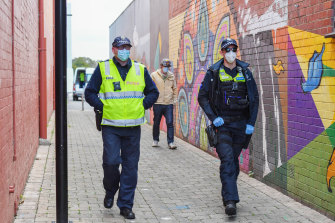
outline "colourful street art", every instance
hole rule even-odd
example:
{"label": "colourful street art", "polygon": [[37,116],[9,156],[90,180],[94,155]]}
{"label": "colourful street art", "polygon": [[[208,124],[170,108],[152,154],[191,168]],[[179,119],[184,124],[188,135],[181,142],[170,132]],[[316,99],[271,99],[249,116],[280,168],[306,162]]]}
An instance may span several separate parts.
{"label": "colourful street art", "polygon": [[[319,35],[291,27],[287,16],[288,8],[288,1],[266,1],[264,10],[257,10],[256,6],[260,1],[256,0],[242,1],[234,1],[233,5],[228,6],[227,1],[218,1],[194,0],[188,2],[187,7],[179,14],[169,19],[172,20],[180,15],[183,19],[181,29],[170,29],[170,36],[180,36],[178,48],[169,49],[170,55],[177,55],[175,73],[177,77],[179,96],[179,101],[176,111],[176,135],[210,153],[217,155],[214,148],[209,147],[204,130],[209,121],[197,104],[196,97],[202,80],[208,68],[221,58],[219,52],[221,43],[224,38],[231,37],[238,40],[239,46],[240,58],[249,63],[259,89],[260,99],[260,106],[256,130],[249,148],[241,153],[240,160],[241,169],[246,172],[251,170],[256,175],[281,187],[293,196],[308,200],[314,199],[305,194],[311,187],[324,192],[322,196],[328,196],[327,201],[333,199],[330,203],[335,204],[335,198],[332,192],[332,180],[335,175],[334,158],[334,142],[335,132],[328,130],[334,122],[335,113],[334,53],[334,42]],[[317,206],[326,208],[326,205],[316,204]]]}
{"label": "colourful street art", "polygon": [[331,192],[332,192],[331,185],[330,187],[331,180],[335,175],[335,148],[334,149],[332,155],[331,155],[327,169],[327,181],[328,191]]}
{"label": "colourful street art", "polygon": [[[138,44],[133,51],[142,61],[147,62],[151,72],[158,68],[160,59],[167,57],[173,61],[178,91],[178,101],[174,113],[175,135],[209,153],[217,157],[215,148],[209,147],[204,129],[210,122],[197,103],[199,88],[208,68],[222,57],[219,53],[222,40],[228,37],[236,39],[238,43],[238,58],[249,63],[258,87],[260,100],[258,116],[253,136],[248,148],[241,153],[240,160],[241,170],[247,172],[251,171],[254,176],[279,187],[289,195],[335,215],[335,151],[335,38],[326,38],[325,35],[334,29],[330,13],[332,9],[331,0],[312,2],[308,0],[293,3],[287,0],[251,0],[239,1],[217,0],[159,0],[150,2],[151,6],[145,6],[152,16],[145,32],[140,33],[140,23],[127,33],[138,33]],[[313,16],[304,6],[317,4]],[[165,12],[164,7],[169,8],[168,16],[163,16]],[[165,131],[165,124],[162,120],[161,128]],[[150,53],[146,49],[150,41]],[[153,113],[149,112],[151,121]],[[140,0],[134,0],[139,4]]]}

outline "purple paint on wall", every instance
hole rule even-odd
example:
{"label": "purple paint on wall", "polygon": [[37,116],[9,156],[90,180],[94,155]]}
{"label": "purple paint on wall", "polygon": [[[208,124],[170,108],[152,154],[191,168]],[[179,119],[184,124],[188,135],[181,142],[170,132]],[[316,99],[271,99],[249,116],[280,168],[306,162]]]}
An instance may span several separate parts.
{"label": "purple paint on wall", "polygon": [[[288,107],[288,140],[287,157],[288,161],[291,158],[324,131],[324,127],[313,99],[310,93],[304,94],[302,90],[301,83],[301,79],[304,78],[303,74],[301,70],[300,65],[295,54],[291,41],[289,36],[288,47]],[[305,116],[306,113],[309,116]]]}

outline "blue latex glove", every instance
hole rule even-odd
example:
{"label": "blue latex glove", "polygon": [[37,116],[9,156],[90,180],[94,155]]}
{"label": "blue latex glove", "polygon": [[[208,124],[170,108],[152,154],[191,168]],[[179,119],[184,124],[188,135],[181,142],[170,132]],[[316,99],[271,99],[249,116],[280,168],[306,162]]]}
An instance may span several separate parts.
{"label": "blue latex glove", "polygon": [[251,133],[252,135],[254,131],[254,127],[251,125],[247,124],[246,127],[245,134],[250,135]]}
{"label": "blue latex glove", "polygon": [[222,126],[224,124],[224,120],[220,117],[217,117],[213,122],[214,126],[217,127]]}

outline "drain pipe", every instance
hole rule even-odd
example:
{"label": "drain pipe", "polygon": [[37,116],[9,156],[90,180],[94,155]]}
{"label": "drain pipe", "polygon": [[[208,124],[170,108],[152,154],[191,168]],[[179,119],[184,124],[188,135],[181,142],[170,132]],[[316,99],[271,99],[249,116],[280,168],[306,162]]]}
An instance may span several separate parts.
{"label": "drain pipe", "polygon": [[15,97],[15,73],[16,75],[15,68],[15,57],[14,53],[15,49],[15,41],[14,37],[15,31],[14,24],[15,26],[14,4],[14,0],[12,0],[12,4],[11,6],[12,8],[11,13],[12,19],[11,17],[12,31],[12,70],[13,74],[12,83],[12,96],[13,102],[12,100],[13,106],[13,161],[16,161],[16,117],[15,113],[16,109],[15,102],[16,98]]}
{"label": "drain pipe", "polygon": [[[13,142],[12,140],[13,146],[13,162],[15,162],[17,158],[16,153],[17,148],[16,145],[16,113],[15,115],[16,108],[15,104],[16,100],[15,93],[16,95],[15,86],[16,83],[15,80],[16,73],[15,68],[15,41],[14,37],[15,31],[15,23],[14,4],[14,0],[12,0],[11,3],[11,16],[12,34],[11,32],[12,38],[12,70],[13,74],[12,81],[12,93],[13,113],[13,117],[12,121],[13,127]],[[18,207],[18,199],[17,195],[15,198],[15,184],[13,181],[12,183],[9,187],[9,194],[14,194],[14,214],[16,215]],[[9,180],[13,180],[13,177],[12,179]]]}
{"label": "drain pipe", "polygon": [[39,0],[39,50],[38,48],[39,54],[39,137],[42,139],[47,139],[47,94],[46,85],[47,87],[46,78],[46,39],[44,36],[44,5],[43,0]]}

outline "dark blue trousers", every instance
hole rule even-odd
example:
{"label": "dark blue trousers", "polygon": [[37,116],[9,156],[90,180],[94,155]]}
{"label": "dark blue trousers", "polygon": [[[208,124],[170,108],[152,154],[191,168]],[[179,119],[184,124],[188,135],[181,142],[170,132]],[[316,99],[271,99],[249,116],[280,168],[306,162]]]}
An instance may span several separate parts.
{"label": "dark blue trousers", "polygon": [[[103,167],[104,173],[103,184],[106,191],[106,195],[112,197],[119,191],[117,202],[117,206],[120,208],[127,208],[132,209],[134,201],[135,190],[136,188],[138,176],[138,165],[140,154],[140,144],[141,130],[140,126],[132,127],[122,127],[102,126],[103,150]],[[120,173],[120,163],[122,167],[122,171]]]}
{"label": "dark blue trousers", "polygon": [[242,120],[236,122],[228,123],[218,128],[219,134],[219,143],[217,144],[216,151],[219,157],[221,162],[220,167],[220,177],[222,185],[222,189],[221,193],[225,201],[234,201],[239,202],[239,198],[237,186],[237,178],[239,174],[239,158],[242,148],[244,140],[245,142],[246,136],[245,132],[246,126],[246,120]]}
{"label": "dark blue trousers", "polygon": [[163,114],[166,120],[167,130],[167,140],[168,144],[174,142],[174,136],[173,117],[173,106],[172,104],[168,105],[154,104],[153,106],[154,116],[153,122],[154,120],[153,129],[153,140],[158,141],[159,141],[160,128],[160,124]]}

